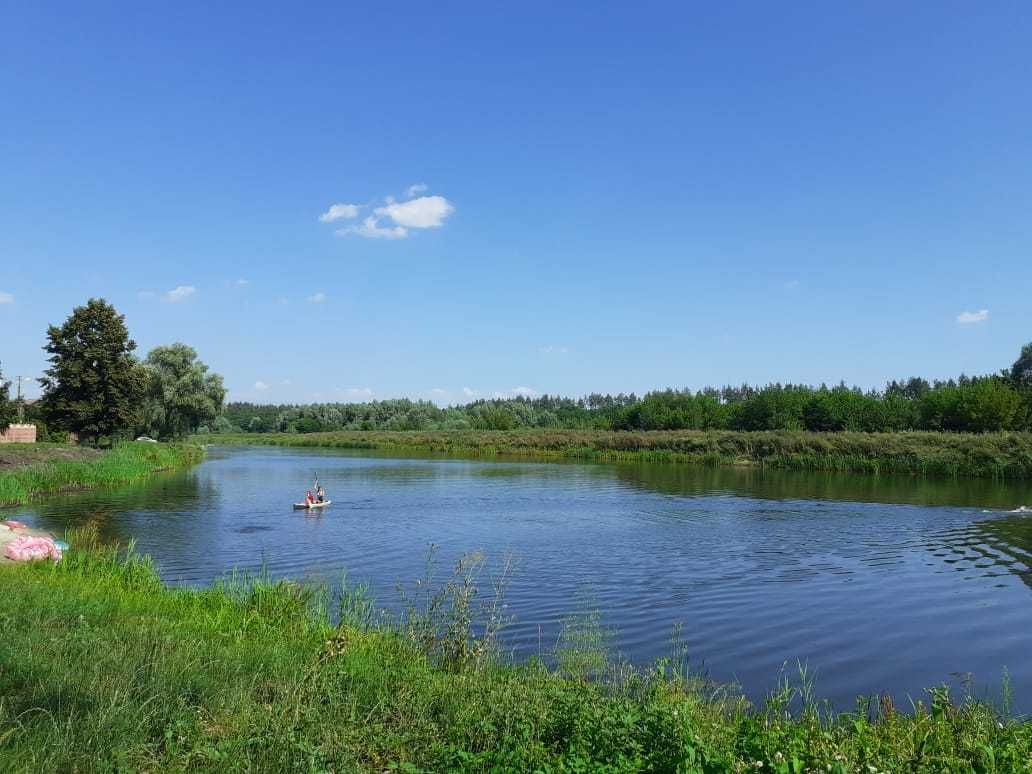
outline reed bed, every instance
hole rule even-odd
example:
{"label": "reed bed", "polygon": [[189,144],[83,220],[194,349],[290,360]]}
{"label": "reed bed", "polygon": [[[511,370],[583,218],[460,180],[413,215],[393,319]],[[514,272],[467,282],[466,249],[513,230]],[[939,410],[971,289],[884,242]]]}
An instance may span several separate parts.
{"label": "reed bed", "polygon": [[517,430],[507,431],[349,431],[303,434],[242,434],[205,436],[214,443],[364,449],[403,453],[427,453],[474,457],[559,458],[607,461],[661,462],[712,465],[752,465],[769,468],[950,477],[976,477],[1019,480],[1032,478],[1032,433],[973,434],[920,432],[878,433],[781,431],[759,432],[710,431],[669,431],[623,432],[564,430]]}
{"label": "reed bed", "polygon": [[[26,464],[14,465],[7,469],[0,468],[0,506],[26,503],[41,495],[67,490],[86,489],[120,485],[141,479],[157,471],[168,470],[194,463],[203,458],[203,447],[191,444],[164,444],[127,442],[116,446],[110,451],[81,454],[73,447],[50,446],[20,454]],[[14,454],[9,452],[8,457],[15,461]]]}
{"label": "reed bed", "polygon": [[569,621],[550,669],[540,659],[523,665],[479,655],[468,607],[477,594],[467,565],[436,591],[426,591],[426,608],[400,621],[384,624],[357,590],[343,590],[339,625],[330,613],[325,591],[284,581],[236,576],[205,590],[163,588],[149,560],[96,545],[94,532],[69,536],[73,547],[60,564],[0,567],[4,645],[0,650],[0,771],[535,771],[772,772],[1026,771],[1032,761],[1032,723],[1008,717],[1007,709],[934,689],[900,712],[888,698],[858,700],[855,711],[835,715],[816,699],[813,683],[805,671],[783,681],[760,707],[691,673],[677,651],[641,671],[609,655],[596,615]]}

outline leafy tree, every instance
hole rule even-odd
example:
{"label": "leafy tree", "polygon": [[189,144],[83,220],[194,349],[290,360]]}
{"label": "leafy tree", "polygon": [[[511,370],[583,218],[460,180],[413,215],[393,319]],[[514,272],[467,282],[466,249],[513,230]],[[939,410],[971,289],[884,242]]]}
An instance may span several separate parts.
{"label": "leafy tree", "polygon": [[214,434],[223,434],[239,432],[239,428],[235,426],[224,416],[220,416],[215,419],[211,429]]}
{"label": "leafy tree", "polygon": [[1016,389],[1023,390],[1032,390],[1032,341],[1023,346],[1018,358],[1013,365],[1010,372],[1010,381]]}
{"label": "leafy tree", "polygon": [[137,345],[129,337],[122,315],[103,299],[90,299],[86,305],[76,308],[62,326],[49,326],[47,333],[48,343],[44,348],[51,364],[40,381],[43,391],[41,402],[45,419],[51,427],[76,433],[81,440],[92,443],[104,442],[131,432],[138,424],[146,377],[131,354]]}
{"label": "leafy tree", "polygon": [[195,349],[181,343],[157,347],[148,354],[144,364],[147,376],[147,394],[144,406],[144,431],[159,438],[181,438],[192,432],[201,425],[214,420],[219,416],[226,393],[221,376],[208,372],[208,366],[198,360]]}
{"label": "leafy tree", "polygon": [[17,412],[17,408],[14,402],[10,400],[9,394],[10,382],[3,379],[2,370],[0,370],[0,433],[5,430],[14,422]]}

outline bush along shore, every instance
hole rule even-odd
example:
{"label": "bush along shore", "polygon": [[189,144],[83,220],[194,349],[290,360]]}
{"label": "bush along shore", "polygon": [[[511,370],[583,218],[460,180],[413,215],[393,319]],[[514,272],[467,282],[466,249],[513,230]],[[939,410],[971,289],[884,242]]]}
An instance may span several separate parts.
{"label": "bush along shore", "polygon": [[1007,718],[1007,710],[935,688],[902,713],[886,698],[857,701],[856,711],[835,715],[817,701],[807,677],[784,682],[761,707],[691,674],[677,654],[641,671],[609,659],[591,615],[567,624],[550,668],[537,660],[517,666],[497,656],[498,604],[476,596],[477,558],[462,560],[451,578],[431,591],[419,587],[419,604],[389,619],[376,614],[360,588],[342,591],[338,625],[331,623],[325,592],[288,582],[236,576],[205,590],[163,587],[149,560],[96,545],[95,534],[77,533],[63,562],[1,567],[3,646],[0,652],[0,769],[7,771],[103,770],[308,771],[537,771],[772,772],[1025,771],[1032,763],[1032,723]]}
{"label": "bush along shore", "polygon": [[940,476],[959,476],[1032,480],[1032,433],[973,434],[916,432],[898,433],[814,433],[802,431],[753,432],[711,431],[673,431],[625,432],[561,430],[515,430],[511,431],[353,431],[301,434],[240,434],[197,436],[215,443],[271,445],[379,450],[387,452],[435,453],[477,457],[565,458],[604,461],[674,462],[710,465],[752,465],[782,469]]}
{"label": "bush along shore", "polygon": [[[25,451],[18,454],[12,452],[4,454],[5,466],[0,468],[0,506],[26,503],[37,496],[66,490],[85,489],[120,485],[144,478],[156,472],[174,469],[198,462],[204,455],[203,447],[192,444],[162,444],[138,442],[126,442],[104,452],[91,450],[87,453],[73,453],[78,448],[58,446],[24,447]],[[24,458],[24,464],[19,464],[19,456]]]}

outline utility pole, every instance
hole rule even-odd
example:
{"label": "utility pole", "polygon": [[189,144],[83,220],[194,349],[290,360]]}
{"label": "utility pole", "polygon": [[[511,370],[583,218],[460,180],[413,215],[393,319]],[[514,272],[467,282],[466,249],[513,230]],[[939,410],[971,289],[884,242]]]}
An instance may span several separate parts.
{"label": "utility pole", "polygon": [[22,423],[24,419],[24,403],[22,399],[22,382],[31,380],[31,377],[25,376],[17,376],[15,377],[17,388],[17,395],[16,402],[18,409],[18,419],[19,423]]}

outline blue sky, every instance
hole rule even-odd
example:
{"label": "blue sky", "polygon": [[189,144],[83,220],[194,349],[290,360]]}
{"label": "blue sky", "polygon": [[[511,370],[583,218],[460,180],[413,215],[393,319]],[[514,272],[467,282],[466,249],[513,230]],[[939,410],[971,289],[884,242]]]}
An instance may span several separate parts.
{"label": "blue sky", "polygon": [[238,4],[98,4],[7,3],[0,15],[0,360],[7,375],[41,374],[45,328],[91,296],[106,297],[123,312],[142,353],[159,344],[183,340],[226,379],[232,398],[277,402],[409,396],[448,402],[514,392],[571,394],[778,380],[879,385],[891,377],[991,372],[1009,364],[1032,334],[1032,16],[1028,3],[546,3]]}

